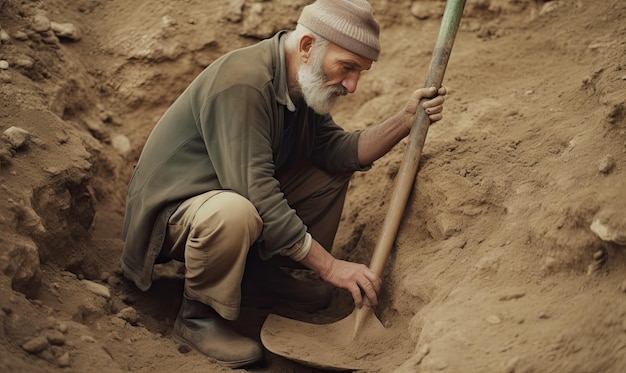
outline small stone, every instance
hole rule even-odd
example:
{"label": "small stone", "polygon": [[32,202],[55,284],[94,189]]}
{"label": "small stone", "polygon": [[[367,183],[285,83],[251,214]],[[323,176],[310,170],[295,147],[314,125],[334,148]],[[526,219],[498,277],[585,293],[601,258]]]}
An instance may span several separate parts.
{"label": "small stone", "polygon": [[597,261],[604,259],[605,259],[606,253],[604,250],[597,250],[593,255],[593,259]]}
{"label": "small stone", "polygon": [[108,278],[107,276],[106,283],[109,285],[114,287],[120,284],[121,282],[118,277],[114,275],[110,275]]}
{"label": "small stone", "polygon": [[60,346],[64,345],[66,340],[65,337],[62,332],[61,332],[57,330],[48,330],[50,331],[46,331],[45,336],[50,344],[53,345]]}
{"label": "small stone", "polygon": [[235,23],[241,22],[243,18],[243,9],[245,5],[245,0],[230,0],[227,9],[227,13],[224,17],[229,21]]}
{"label": "small stone", "polygon": [[601,173],[606,174],[610,173],[613,169],[615,166],[615,161],[611,155],[607,155],[601,159],[598,164],[598,168]]}
{"label": "small stone", "polygon": [[65,352],[57,358],[57,365],[62,368],[69,367],[70,365],[70,357],[69,352]]}
{"label": "small stone", "polygon": [[123,134],[119,134],[114,136],[111,138],[111,144],[116,151],[121,155],[123,155],[129,152],[131,148],[130,140],[124,135]]}
{"label": "small stone", "polygon": [[559,263],[557,259],[551,256],[547,256],[545,259],[544,264],[541,269],[545,274],[550,274],[557,270],[559,266]]}
{"label": "small stone", "polygon": [[553,2],[548,2],[543,5],[539,13],[540,17],[544,15],[552,12],[559,8],[561,4],[557,1]]}
{"label": "small stone", "polygon": [[29,340],[22,345],[22,348],[26,351],[32,354],[36,354],[41,352],[45,350],[49,347],[49,343],[46,337],[42,336],[38,336]]}
{"label": "small stone", "polygon": [[0,60],[0,69],[5,70],[9,69],[10,66],[8,61],[4,60]]}
{"label": "small stone", "polygon": [[11,145],[13,149],[19,149],[23,147],[27,144],[30,139],[30,133],[23,129],[18,127],[13,126],[5,130],[3,136],[8,140]]}
{"label": "small stone", "polygon": [[134,308],[130,307],[126,307],[116,314],[117,317],[121,319],[126,321],[132,325],[136,325],[138,322],[139,318],[137,312]]}
{"label": "small stone", "polygon": [[65,39],[72,41],[78,41],[82,38],[80,30],[72,23],[61,23],[51,22],[51,28],[55,35],[60,38]]}
{"label": "small stone", "polygon": [[172,17],[168,15],[166,15],[161,18],[162,25],[166,27],[172,26],[176,26],[177,25],[177,21]]}
{"label": "small stone", "polygon": [[91,336],[87,335],[83,335],[80,337],[81,341],[82,341],[86,343],[96,343],[96,339]]}
{"label": "small stone", "polygon": [[34,65],[34,60],[29,57],[23,57],[16,59],[14,64],[17,67],[23,68],[28,70],[32,69]]}
{"label": "small stone", "polygon": [[57,327],[57,330],[64,334],[66,334],[67,333],[69,329],[67,324],[65,323],[59,323]]}
{"label": "small stone", "polygon": [[610,124],[614,125],[616,124],[626,116],[626,105],[625,101],[620,103],[611,105],[606,115],[606,121]]}
{"label": "small stone", "polygon": [[499,324],[501,323],[501,319],[496,315],[491,315],[486,318],[486,321],[491,324]]}
{"label": "small stone", "polygon": [[11,38],[9,34],[3,29],[0,29],[0,41],[1,43],[5,43],[9,42]]}
{"label": "small stone", "polygon": [[604,241],[610,241],[622,245],[626,245],[626,217],[621,209],[624,203],[620,201],[616,201],[620,206],[614,205],[607,206],[600,210],[593,218],[590,230],[595,233],[598,237]]}
{"label": "small stone", "polygon": [[111,297],[110,291],[108,287],[104,285],[99,284],[89,280],[81,280],[81,281],[87,289],[88,290],[93,293],[108,299]]}
{"label": "small stone", "polygon": [[46,17],[44,15],[38,14],[40,15],[35,15],[33,18],[33,23],[32,25],[34,30],[39,33],[44,32],[49,30],[51,26],[50,20]]}
{"label": "small stone", "polygon": [[541,312],[543,313],[540,313],[538,317],[540,318],[538,319],[549,319],[550,317],[550,315],[545,312]]}
{"label": "small stone", "polygon": [[50,45],[54,45],[59,43],[59,39],[51,30],[41,33],[42,39],[41,37],[42,42],[43,42]]}
{"label": "small stone", "polygon": [[14,38],[17,40],[21,41],[25,41],[29,39],[28,34],[22,31],[18,31],[14,34]]}
{"label": "small stone", "polygon": [[411,7],[410,10],[411,14],[415,17],[422,20],[429,18],[430,14],[430,12],[429,5],[426,5],[419,2],[414,2]]}

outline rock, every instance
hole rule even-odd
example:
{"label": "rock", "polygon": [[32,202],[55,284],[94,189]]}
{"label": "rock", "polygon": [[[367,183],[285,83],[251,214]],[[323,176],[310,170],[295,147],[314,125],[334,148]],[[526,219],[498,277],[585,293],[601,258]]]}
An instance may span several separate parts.
{"label": "rock", "polygon": [[614,204],[602,208],[594,217],[590,228],[598,237],[604,241],[608,241],[616,243],[620,245],[626,245],[626,210]]}
{"label": "rock", "polygon": [[243,28],[242,35],[263,39],[270,37],[275,31],[274,26],[271,22],[267,22],[264,15],[265,9],[263,3],[254,3],[249,6],[246,16],[243,21]]}
{"label": "rock", "polygon": [[[615,125],[622,121],[626,118],[626,102],[621,102],[616,104],[611,105],[606,115],[606,122],[612,125]],[[621,80],[626,80],[624,75]]]}
{"label": "rock", "polygon": [[85,343],[96,343],[96,341],[94,337],[87,335],[82,335],[80,338],[81,341]]}
{"label": "rock", "polygon": [[32,354],[36,354],[41,352],[45,350],[49,347],[49,343],[47,339],[43,336],[38,336],[31,339],[26,342],[21,347],[26,351]]}
{"label": "rock", "polygon": [[609,174],[614,168],[616,164],[615,161],[611,155],[606,155],[606,156],[602,158],[598,164],[598,168],[601,173],[605,174]]}
{"label": "rock", "polygon": [[67,324],[65,323],[59,323],[57,327],[57,330],[62,333],[65,334],[67,333],[69,329]]}
{"label": "rock", "polygon": [[27,145],[30,139],[30,133],[23,129],[18,127],[13,126],[4,131],[3,135],[9,142],[11,144],[12,148],[16,150],[21,148]]}
{"label": "rock", "polygon": [[423,20],[429,18],[430,14],[430,12],[428,6],[420,2],[414,2],[411,6],[410,10],[412,15],[419,19]]}
{"label": "rock", "polygon": [[131,149],[131,146],[130,141],[126,136],[122,134],[114,135],[111,139],[111,143],[114,149],[121,155],[127,154]]}
{"label": "rock", "polygon": [[488,323],[493,324],[500,324],[501,322],[501,318],[496,315],[490,315],[485,319]]}
{"label": "rock", "polygon": [[[18,218],[19,221],[22,226],[28,228],[28,231],[32,232],[41,233],[45,233],[46,231],[42,223],[41,217],[35,211],[32,207],[29,200],[21,201],[18,202],[11,199],[8,200],[11,211],[13,211]],[[35,251],[37,248],[35,245]]]}
{"label": "rock", "polygon": [[10,66],[8,62],[9,61],[4,60],[0,60],[0,69],[3,70],[7,70]]}
{"label": "rock", "polygon": [[86,289],[95,294],[103,297],[109,299],[111,296],[109,288],[107,286],[99,284],[89,280],[81,280],[81,281],[86,288]]}
{"label": "rock", "polygon": [[26,56],[22,56],[24,57],[17,58],[14,63],[15,66],[29,70],[34,66],[34,62],[32,58]]}
{"label": "rock", "polygon": [[243,9],[245,4],[245,0],[230,0],[227,8],[225,18],[229,21],[235,23],[241,22],[243,18]]}
{"label": "rock", "polygon": [[47,43],[45,44],[55,45],[59,43],[60,41],[58,37],[50,30],[45,32],[41,33],[42,39],[41,37],[42,42]]}
{"label": "rock", "polygon": [[161,21],[164,27],[176,26],[178,23],[174,18],[168,15],[166,15],[161,18]]}
{"label": "rock", "polygon": [[57,358],[57,365],[61,368],[65,368],[70,366],[71,365],[69,352],[65,352]]}
{"label": "rock", "polygon": [[61,23],[51,22],[51,28],[56,36],[62,39],[66,39],[72,41],[77,41],[81,40],[82,35],[79,29],[74,24],[70,23]]}
{"label": "rock", "polygon": [[29,39],[28,34],[22,31],[17,31],[14,35],[13,37],[17,40],[21,41],[25,41]]}
{"label": "rock", "polygon": [[132,325],[136,325],[138,323],[139,317],[136,310],[134,308],[130,307],[126,307],[116,314],[116,317],[126,321]]}
{"label": "rock", "polygon": [[554,11],[560,7],[562,5],[560,1],[552,1],[544,3],[539,13],[540,16],[550,13]]}
{"label": "rock", "polygon": [[10,35],[3,29],[0,29],[0,43],[6,43],[10,41],[11,39]]}
{"label": "rock", "polygon": [[51,345],[60,346],[64,345],[66,340],[64,334],[57,330],[49,330],[45,332],[45,336]]}
{"label": "rock", "polygon": [[48,31],[51,27],[51,23],[49,19],[43,15],[39,14],[34,16],[32,26],[35,31],[40,33]]}
{"label": "rock", "polygon": [[418,1],[414,1],[410,10],[412,15],[419,19],[424,20],[430,18],[439,18],[443,15],[445,7],[445,3],[439,2],[430,2],[426,3]]}
{"label": "rock", "polygon": [[549,256],[548,256],[545,258],[544,267],[546,270],[551,270],[555,268],[558,262],[556,258]]}
{"label": "rock", "polygon": [[41,274],[38,247],[30,239],[24,238],[16,238],[13,242],[3,241],[0,237],[0,247],[3,247],[0,257],[0,273],[10,279],[13,290],[20,292],[25,295],[31,297],[36,296],[41,286]]}

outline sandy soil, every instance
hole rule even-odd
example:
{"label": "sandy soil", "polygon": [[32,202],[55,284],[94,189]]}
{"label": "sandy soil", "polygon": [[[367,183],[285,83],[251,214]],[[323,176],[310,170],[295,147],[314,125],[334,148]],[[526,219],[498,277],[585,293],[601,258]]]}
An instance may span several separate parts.
{"label": "sandy soil", "polygon": [[[626,3],[621,0],[468,0],[444,81],[449,90],[443,121],[430,128],[417,179],[385,272],[379,318],[394,334],[381,341],[368,341],[367,372],[626,372],[626,22]],[[0,372],[212,372],[227,371],[199,354],[178,347],[169,337],[180,299],[181,271],[175,264],[159,268],[155,287],[143,294],[120,275],[118,261],[122,246],[120,235],[126,184],[141,148],[154,123],[197,73],[223,53],[292,27],[306,1],[250,1],[0,0],[0,219]],[[362,78],[358,91],[340,104],[334,115],[348,129],[365,128],[399,109],[410,91],[424,84],[445,1],[380,0],[372,2],[382,27],[382,58]],[[334,251],[340,257],[367,263],[386,212],[386,202],[405,149],[403,142],[366,172],[354,175]],[[345,293],[338,292],[329,309],[312,315],[281,309],[245,309],[234,326],[255,339],[267,314],[278,313],[315,323],[332,323],[354,309]],[[321,372],[267,352],[265,365],[250,370],[261,372]]]}

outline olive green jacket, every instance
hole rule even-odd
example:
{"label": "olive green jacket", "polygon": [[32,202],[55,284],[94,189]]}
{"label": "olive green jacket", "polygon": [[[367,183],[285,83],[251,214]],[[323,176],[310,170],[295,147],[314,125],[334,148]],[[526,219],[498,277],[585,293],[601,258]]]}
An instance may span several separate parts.
{"label": "olive green jacket", "polygon": [[[238,193],[252,202],[263,220],[263,231],[260,239],[264,241],[262,257],[266,259],[293,245],[305,236],[307,228],[286,201],[275,176],[275,161],[280,156],[285,126],[284,119],[287,96],[286,70],[284,51],[281,41],[282,32],[253,46],[236,50],[221,57],[204,70],[169,108],[156,125],[146,142],[129,184],[123,234],[125,245],[122,257],[122,267],[126,275],[145,291],[150,287],[153,267],[163,245],[167,220],[178,204],[185,199],[212,190],[227,189]],[[332,117],[316,115],[311,108],[301,105],[294,145],[289,152],[289,159],[308,159],[320,168],[336,173],[352,172],[365,169],[358,163],[357,152],[358,132],[347,133],[333,121]]]}

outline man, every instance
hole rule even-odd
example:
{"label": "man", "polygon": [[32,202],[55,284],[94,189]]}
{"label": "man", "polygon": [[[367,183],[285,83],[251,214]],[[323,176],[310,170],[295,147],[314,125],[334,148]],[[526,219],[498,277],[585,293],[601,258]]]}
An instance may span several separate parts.
{"label": "man", "polygon": [[319,0],[304,8],[294,32],[282,32],[253,46],[233,51],[215,61],[200,74],[164,114],[147,140],[129,185],[123,233],[125,243],[122,264],[125,274],[144,290],[150,288],[153,264],[173,259],[185,262],[185,279],[183,301],[172,332],[173,339],[191,346],[225,366],[243,367],[262,360],[263,351],[259,343],[235,333],[225,321],[238,318],[242,298],[281,298],[289,304],[314,310],[328,305],[331,293],[313,283],[296,279],[281,271],[280,266],[302,267],[314,270],[325,282],[351,292],[357,307],[363,302],[363,295],[375,306],[381,280],[367,266],[334,258],[330,252],[339,222],[350,176],[356,171],[365,170],[409,133],[420,99],[434,96],[423,104],[432,122],[440,121],[445,88],[416,90],[400,111],[379,125],[349,134],[336,124],[328,113],[339,97],[355,92],[361,72],[369,69],[379,54],[379,27],[366,0]]}

